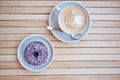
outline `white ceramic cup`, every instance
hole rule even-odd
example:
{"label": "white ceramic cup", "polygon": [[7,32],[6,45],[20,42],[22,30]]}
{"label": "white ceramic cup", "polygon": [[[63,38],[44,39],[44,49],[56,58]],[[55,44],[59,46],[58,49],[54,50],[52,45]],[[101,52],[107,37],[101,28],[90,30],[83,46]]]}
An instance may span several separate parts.
{"label": "white ceramic cup", "polygon": [[[61,16],[63,11],[67,8],[71,6],[74,6],[79,8],[83,10],[82,11],[85,13],[86,17],[86,21],[87,20],[85,25],[83,29],[81,30],[79,31],[81,32],[75,33],[77,34],[81,33],[87,28],[85,27],[89,27],[91,25],[87,26],[88,23],[90,23],[90,16],[88,12],[85,7],[81,4],[78,3],[78,2],[74,2],[80,5],[78,6],[74,5],[70,5],[63,8],[59,7],[55,7],[55,9],[59,12],[58,19],[58,23],[61,30],[66,33],[66,32],[62,27]],[[70,35],[74,35],[74,34],[70,34]]]}

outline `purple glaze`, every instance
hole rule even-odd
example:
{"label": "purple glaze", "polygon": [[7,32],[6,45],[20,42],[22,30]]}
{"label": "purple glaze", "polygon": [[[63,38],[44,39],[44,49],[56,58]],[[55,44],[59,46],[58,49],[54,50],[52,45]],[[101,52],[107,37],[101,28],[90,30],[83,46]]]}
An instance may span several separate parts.
{"label": "purple glaze", "polygon": [[32,65],[37,66],[42,64],[45,63],[48,56],[48,50],[46,46],[46,45],[41,42],[37,41],[35,41],[30,43],[26,46],[24,54],[24,57],[26,62]]}

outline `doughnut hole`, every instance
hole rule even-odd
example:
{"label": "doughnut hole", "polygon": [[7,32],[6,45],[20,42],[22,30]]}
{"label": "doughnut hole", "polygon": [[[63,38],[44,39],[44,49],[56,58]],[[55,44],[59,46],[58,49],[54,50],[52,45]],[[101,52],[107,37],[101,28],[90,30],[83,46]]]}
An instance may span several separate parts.
{"label": "doughnut hole", "polygon": [[35,57],[38,57],[39,53],[35,51],[33,53],[32,51],[32,55]]}

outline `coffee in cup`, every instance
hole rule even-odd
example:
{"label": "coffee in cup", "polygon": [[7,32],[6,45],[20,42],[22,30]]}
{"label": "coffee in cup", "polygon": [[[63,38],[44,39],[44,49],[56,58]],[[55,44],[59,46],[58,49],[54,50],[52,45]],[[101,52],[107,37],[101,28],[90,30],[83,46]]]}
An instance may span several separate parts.
{"label": "coffee in cup", "polygon": [[[58,18],[58,23],[62,31],[71,35],[79,33],[85,29],[87,22],[87,16],[84,10],[81,8],[77,6],[71,6],[73,5],[69,6],[68,6],[61,10]],[[59,7],[58,9],[60,10]]]}

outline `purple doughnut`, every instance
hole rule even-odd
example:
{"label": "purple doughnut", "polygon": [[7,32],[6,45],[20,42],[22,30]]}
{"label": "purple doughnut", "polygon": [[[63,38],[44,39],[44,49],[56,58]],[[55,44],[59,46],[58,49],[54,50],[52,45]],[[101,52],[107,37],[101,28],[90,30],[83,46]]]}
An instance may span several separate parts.
{"label": "purple doughnut", "polygon": [[42,64],[46,62],[48,55],[48,50],[46,46],[46,45],[41,42],[37,41],[35,41],[30,43],[26,46],[24,54],[24,57],[26,62],[34,66],[37,66]]}

